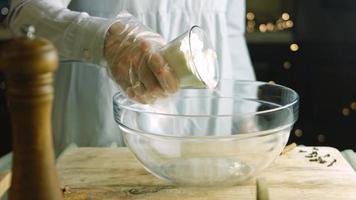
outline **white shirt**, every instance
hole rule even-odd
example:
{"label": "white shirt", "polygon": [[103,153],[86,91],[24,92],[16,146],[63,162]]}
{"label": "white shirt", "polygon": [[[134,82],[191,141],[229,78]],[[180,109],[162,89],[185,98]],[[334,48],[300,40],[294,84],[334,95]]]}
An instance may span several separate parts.
{"label": "white shirt", "polygon": [[[220,65],[241,65],[234,68],[235,72],[227,69],[230,67],[222,67],[223,74],[223,78],[254,79],[254,75],[249,58],[243,34],[245,29],[244,23],[245,7],[244,0],[226,0],[216,1],[212,0],[200,1],[175,1],[163,0],[147,1],[105,0],[101,1],[95,0],[74,0],[73,3],[86,12],[76,12],[70,11],[67,7],[72,0],[12,0],[7,22],[13,31],[18,32],[24,24],[31,24],[35,26],[37,35],[45,37],[54,43],[58,49],[61,60],[77,60],[97,64],[103,64],[103,43],[106,32],[111,24],[115,22],[114,18],[121,10],[110,10],[112,7],[116,9],[123,8],[127,9],[142,20],[147,23],[147,16],[138,16],[141,14],[157,10],[162,11],[176,12],[175,7],[179,8],[183,7],[188,8],[184,14],[190,15],[192,21],[199,22],[195,18],[206,12],[206,8],[210,9],[217,14],[225,15],[224,21],[219,21],[216,23],[223,23],[227,25],[225,27],[215,23],[215,27],[207,26],[218,30],[226,32],[226,37],[219,38],[218,34],[213,35],[211,38],[217,49],[218,55],[225,47],[221,47],[224,42],[229,44],[230,55],[220,54]],[[110,18],[88,16],[88,11],[99,11],[108,10]],[[184,20],[184,16],[182,19],[176,18],[177,27],[181,28],[170,32],[180,33],[182,24],[188,24],[178,20]],[[168,39],[172,38],[172,34],[168,35],[167,30],[156,30]],[[164,23],[169,22],[162,17],[160,23]],[[210,21],[200,21],[201,24],[210,23]],[[158,29],[159,25],[150,23]],[[208,30],[209,34],[215,31]],[[222,27],[227,30],[218,29]]]}
{"label": "white shirt", "polygon": [[[173,39],[193,25],[200,25],[207,33],[217,53],[222,78],[232,79],[254,79],[254,74],[249,57],[244,36],[245,24],[245,0],[95,0],[38,0],[13,0],[7,22],[11,29],[18,32],[23,25],[30,24],[36,27],[36,35],[46,37],[56,45],[62,62],[55,75],[55,95],[52,121],[55,147],[58,153],[69,144],[74,142],[80,146],[106,146],[115,143],[123,145],[120,131],[113,118],[112,97],[118,90],[114,83],[108,78],[105,68],[99,66],[103,60],[103,46],[106,33],[111,24],[115,22],[115,18],[121,11],[125,10],[132,14],[149,27],[160,34],[168,41]],[[202,104],[203,109],[210,106]],[[76,11],[69,10],[67,6]]]}
{"label": "white shirt", "polygon": [[70,11],[67,7],[71,0],[12,0],[9,14],[6,22],[11,29],[16,33],[20,32],[21,28],[25,25],[30,24],[36,27],[36,35],[44,37],[50,40],[57,48],[61,60],[74,60],[83,61],[96,64],[100,64],[103,60],[103,47],[105,35],[110,25],[116,21],[115,19],[108,19],[90,16],[85,12],[78,12]]}

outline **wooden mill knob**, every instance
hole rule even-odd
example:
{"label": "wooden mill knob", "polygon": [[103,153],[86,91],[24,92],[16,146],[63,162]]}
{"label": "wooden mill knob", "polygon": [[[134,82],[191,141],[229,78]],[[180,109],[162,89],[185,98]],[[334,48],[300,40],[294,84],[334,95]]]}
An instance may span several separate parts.
{"label": "wooden mill knob", "polygon": [[13,156],[12,179],[9,197],[13,200],[33,199],[40,200],[58,200],[63,199],[58,182],[58,178],[55,166],[52,140],[51,119],[51,113],[53,96],[52,77],[53,71],[57,68],[58,58],[55,48],[47,40],[28,37],[20,37],[1,42],[0,47],[0,69],[4,73],[7,89],[6,93],[11,119],[13,143]]}

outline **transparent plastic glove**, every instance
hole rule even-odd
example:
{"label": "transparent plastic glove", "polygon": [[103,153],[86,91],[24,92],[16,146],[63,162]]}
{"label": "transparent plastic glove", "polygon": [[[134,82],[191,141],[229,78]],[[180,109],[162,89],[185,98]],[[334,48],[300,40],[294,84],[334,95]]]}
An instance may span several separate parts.
{"label": "transparent plastic glove", "polygon": [[165,43],[164,39],[158,34],[153,32],[141,24],[132,16],[128,14],[118,16],[118,21],[111,26],[106,37],[104,51],[104,55],[108,63],[108,70],[111,77],[121,88],[126,93],[129,98],[141,103],[152,103],[159,98],[165,97],[177,91],[179,87],[179,81],[176,77],[175,72],[168,65],[159,52],[159,50]]}

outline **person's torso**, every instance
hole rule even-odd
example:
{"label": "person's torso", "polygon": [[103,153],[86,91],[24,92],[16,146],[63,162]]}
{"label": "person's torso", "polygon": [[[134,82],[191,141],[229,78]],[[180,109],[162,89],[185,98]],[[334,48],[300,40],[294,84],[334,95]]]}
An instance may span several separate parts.
{"label": "person's torso", "polygon": [[93,16],[109,18],[115,18],[121,11],[127,11],[139,19],[142,23],[163,36],[168,42],[188,30],[191,26],[196,25],[203,27],[215,48],[218,55],[219,64],[221,66],[221,76],[225,78],[231,78],[232,73],[230,56],[228,44],[228,34],[226,16],[226,8],[229,0],[222,0],[220,1],[212,0],[130,0],[72,0],[69,8],[76,11],[86,12]]}
{"label": "person's torso", "polygon": [[[69,9],[76,11],[86,12],[93,16],[108,18],[115,18],[121,11],[127,11],[139,19],[144,24],[160,34],[168,41],[174,38],[187,30],[193,25],[199,25],[206,31],[217,52],[222,78],[232,78],[234,73],[243,79],[253,79],[246,71],[252,71],[251,65],[245,65],[245,61],[249,59],[242,34],[238,37],[238,41],[231,43],[231,32],[243,31],[243,15],[239,15],[244,11],[244,0],[237,0],[240,6],[235,6],[233,16],[228,16],[226,11],[231,0],[224,0],[220,1],[214,0],[72,0]],[[86,63],[61,63],[61,66],[57,72],[55,84],[56,94],[53,125],[55,129],[55,142],[57,149],[62,149],[69,143],[74,142],[81,146],[104,146],[109,144],[113,141],[120,145],[122,141],[119,130],[112,117],[112,97],[117,90],[116,86],[109,81],[104,68]],[[208,101],[197,105],[193,105],[183,109],[212,109]],[[237,56],[231,65],[232,52],[239,52],[241,56]],[[229,25],[228,18],[235,20],[239,25]],[[235,16],[237,12],[241,13]]]}

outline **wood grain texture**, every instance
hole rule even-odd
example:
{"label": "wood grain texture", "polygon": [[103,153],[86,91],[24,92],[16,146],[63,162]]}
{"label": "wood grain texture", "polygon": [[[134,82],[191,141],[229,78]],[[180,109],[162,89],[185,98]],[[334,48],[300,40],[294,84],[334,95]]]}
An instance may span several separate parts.
{"label": "wood grain texture", "polygon": [[59,186],[57,172],[56,174],[52,141],[51,113],[53,96],[52,77],[53,71],[57,68],[58,62],[57,52],[52,44],[48,41],[40,38],[32,39],[24,37],[19,37],[1,43],[0,48],[0,68],[5,75],[5,79],[7,87],[6,92],[11,119],[13,146],[13,153],[12,178],[9,199],[14,200],[34,199],[39,200],[58,200],[63,199]]}
{"label": "wood grain texture", "polygon": [[[153,176],[146,171],[142,167],[127,148],[79,148],[68,151],[59,158],[57,165],[60,176],[61,184],[70,187],[72,191],[86,193],[90,199],[116,200],[117,199],[138,200],[144,199],[161,200],[182,199],[186,200],[235,199],[256,199],[256,187],[255,180],[251,180],[237,186],[220,188],[182,188],[171,185]],[[319,147],[318,153],[323,156],[330,153],[330,157],[326,157],[327,163],[323,164],[315,162],[311,162],[305,156],[310,152],[314,150],[310,147],[298,147],[275,159],[274,163],[258,176],[265,179],[267,183],[269,195],[271,200],[300,199],[351,199],[356,199],[356,174],[344,159],[338,150],[328,147]],[[330,167],[326,166],[334,159],[338,160]],[[304,150],[309,152],[298,152]]]}

